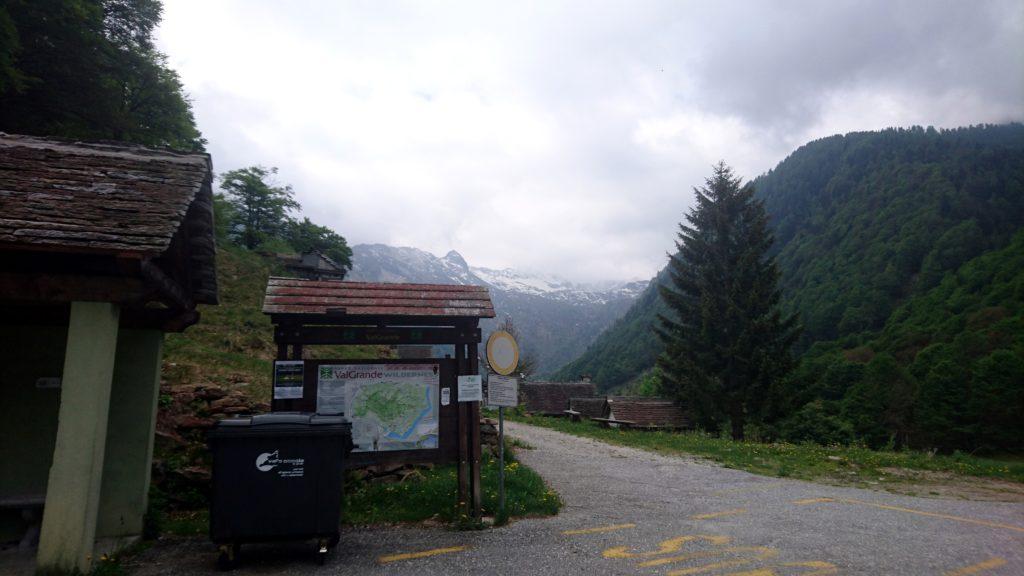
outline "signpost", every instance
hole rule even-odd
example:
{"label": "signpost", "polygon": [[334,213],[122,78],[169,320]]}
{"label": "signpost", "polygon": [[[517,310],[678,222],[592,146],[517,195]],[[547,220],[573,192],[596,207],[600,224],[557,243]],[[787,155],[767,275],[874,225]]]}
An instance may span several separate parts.
{"label": "signpost", "polygon": [[489,337],[486,350],[489,365],[496,374],[489,377],[488,394],[488,404],[492,406],[498,406],[499,416],[499,432],[498,436],[499,454],[499,514],[505,516],[505,475],[504,452],[504,410],[506,406],[514,407],[518,405],[518,380],[514,377],[510,377],[518,365],[519,352],[517,343],[512,335],[504,331],[496,331]]}

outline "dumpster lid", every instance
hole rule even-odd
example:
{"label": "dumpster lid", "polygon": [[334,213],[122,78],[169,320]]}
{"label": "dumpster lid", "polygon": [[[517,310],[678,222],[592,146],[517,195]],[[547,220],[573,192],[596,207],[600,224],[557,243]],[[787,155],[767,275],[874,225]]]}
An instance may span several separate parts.
{"label": "dumpster lid", "polygon": [[217,422],[217,427],[284,426],[293,426],[298,425],[303,426],[336,425],[346,423],[341,416],[330,416],[297,412],[275,412],[277,413],[262,414],[249,417],[233,418],[224,419]]}

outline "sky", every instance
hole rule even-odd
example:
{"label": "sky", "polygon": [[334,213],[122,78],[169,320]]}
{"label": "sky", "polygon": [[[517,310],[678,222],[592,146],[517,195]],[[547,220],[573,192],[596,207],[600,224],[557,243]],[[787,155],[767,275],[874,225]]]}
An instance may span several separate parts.
{"label": "sky", "polygon": [[801,144],[834,134],[912,125],[947,127],[1024,120],[1024,4],[1018,0],[828,1],[415,2],[355,1],[166,0],[157,43],[182,78],[218,173],[255,164],[278,167],[277,183],[292,185],[303,215],[344,235],[350,244],[373,243],[415,247],[440,255],[456,249],[471,265],[552,274],[578,282],[647,279],[663,267],[674,244],[676,228],[713,165],[722,159],[747,181],[774,167]]}

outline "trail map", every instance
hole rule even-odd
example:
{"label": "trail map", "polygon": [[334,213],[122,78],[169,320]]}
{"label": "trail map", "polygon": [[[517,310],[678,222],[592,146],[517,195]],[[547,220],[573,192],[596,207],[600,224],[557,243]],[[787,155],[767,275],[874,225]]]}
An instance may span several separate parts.
{"label": "trail map", "polygon": [[434,364],[375,364],[369,365],[320,366],[327,369],[321,375],[321,383],[328,379],[335,389],[344,389],[345,416],[352,424],[353,441],[357,452],[421,449],[434,449],[438,447],[439,413],[438,393],[439,383],[438,366]]}

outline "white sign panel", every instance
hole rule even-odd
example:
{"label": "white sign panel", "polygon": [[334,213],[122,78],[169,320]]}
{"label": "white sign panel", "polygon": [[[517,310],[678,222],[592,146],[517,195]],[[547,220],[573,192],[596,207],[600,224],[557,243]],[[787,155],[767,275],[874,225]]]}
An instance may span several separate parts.
{"label": "white sign panel", "polygon": [[480,375],[467,375],[458,377],[458,402],[478,402],[483,400],[482,395],[482,379]]}
{"label": "white sign panel", "polygon": [[487,403],[489,406],[502,407],[514,407],[518,405],[518,379],[514,377],[495,375],[491,375],[488,380],[488,394]]}
{"label": "white sign panel", "polygon": [[424,449],[436,449],[438,445],[439,421],[439,372],[437,364],[389,364],[321,365],[318,372],[318,413],[342,413],[352,425],[353,440],[356,452]]}

